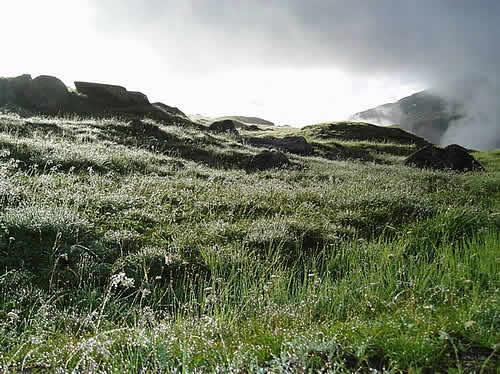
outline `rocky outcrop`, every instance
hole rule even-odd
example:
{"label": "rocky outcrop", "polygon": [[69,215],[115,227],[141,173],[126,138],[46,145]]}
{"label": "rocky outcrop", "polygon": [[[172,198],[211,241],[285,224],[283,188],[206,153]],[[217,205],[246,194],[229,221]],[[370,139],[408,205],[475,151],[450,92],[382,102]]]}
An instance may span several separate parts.
{"label": "rocky outcrop", "polygon": [[63,110],[68,100],[69,93],[67,88],[62,81],[55,77],[43,75],[32,80],[24,94],[29,104],[38,109],[45,112],[56,112]]}
{"label": "rocky outcrop", "polygon": [[222,133],[227,133],[238,134],[235,124],[232,120],[221,120],[223,121],[218,121],[214,122],[209,126],[209,130],[213,132]]}
{"label": "rocky outcrop", "polygon": [[124,87],[115,85],[87,82],[76,81],[75,84],[77,91],[87,96],[90,101],[111,107],[116,107],[138,105],[148,105],[150,104],[147,96],[139,92],[129,91]]}
{"label": "rocky outcrop", "polygon": [[69,93],[67,88],[62,81],[55,77],[43,75],[34,79],[29,75],[22,75],[22,76],[11,78],[4,78],[0,80],[0,104],[14,104],[45,113],[56,113],[63,110],[68,101]]}
{"label": "rocky outcrop", "polygon": [[421,168],[439,170],[451,170],[463,172],[472,171],[485,171],[484,167],[471,155],[462,147],[458,145],[449,145],[443,149],[433,146],[428,146],[421,149],[410,155],[405,161],[405,165]]}
{"label": "rocky outcrop", "polygon": [[309,144],[305,138],[301,136],[290,136],[282,138],[250,138],[246,140],[250,145],[258,147],[274,148],[296,154],[303,155],[309,155],[313,153],[313,148],[311,144]]}
{"label": "rocky outcrop", "polygon": [[161,110],[171,115],[180,116],[186,118],[187,118],[186,114],[176,107],[172,107],[160,102],[155,102],[157,103],[153,103],[152,105]]}
{"label": "rocky outcrop", "polygon": [[261,128],[256,125],[244,125],[244,127],[242,129],[246,131],[265,131],[265,130]]}
{"label": "rocky outcrop", "polygon": [[281,152],[272,150],[266,150],[250,158],[248,163],[247,168],[251,170],[264,170],[281,168],[285,168],[291,165],[291,163],[285,154]]}
{"label": "rocky outcrop", "polygon": [[55,77],[43,75],[33,79],[29,74],[12,78],[0,78],[0,106],[12,106],[16,111],[38,112],[49,114],[63,113],[94,116],[121,115],[128,117],[136,117],[140,118],[147,117],[158,120],[171,121],[174,117],[178,123],[192,123],[179,109],[160,103],[151,104],[144,93],[133,91],[128,91],[125,87],[107,84],[76,81],[75,86],[78,92],[70,92],[62,81]]}

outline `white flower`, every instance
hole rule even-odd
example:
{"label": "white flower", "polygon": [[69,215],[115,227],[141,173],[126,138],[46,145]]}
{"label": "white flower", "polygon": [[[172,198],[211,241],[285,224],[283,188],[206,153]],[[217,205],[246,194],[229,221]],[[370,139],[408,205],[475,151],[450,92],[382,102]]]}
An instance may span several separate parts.
{"label": "white flower", "polygon": [[7,312],[7,316],[10,321],[13,322],[17,321],[20,318],[18,314],[12,311],[8,313]]}
{"label": "white flower", "polygon": [[111,277],[111,287],[114,287],[121,286],[125,288],[130,288],[134,287],[135,282],[133,278],[128,278],[124,272],[119,272],[121,273],[116,274]]}

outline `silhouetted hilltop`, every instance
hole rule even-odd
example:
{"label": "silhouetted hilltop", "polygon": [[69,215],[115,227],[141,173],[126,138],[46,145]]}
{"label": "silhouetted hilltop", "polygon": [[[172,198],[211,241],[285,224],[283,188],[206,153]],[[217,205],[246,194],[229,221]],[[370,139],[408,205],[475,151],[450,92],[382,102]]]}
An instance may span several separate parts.
{"label": "silhouetted hilltop", "polygon": [[169,120],[173,118],[180,120],[188,121],[187,116],[177,108],[161,103],[150,103],[148,97],[141,92],[129,91],[124,87],[116,85],[79,81],[75,82],[76,91],[69,90],[61,80],[55,77],[43,75],[33,79],[30,75],[26,74],[18,77],[8,78],[0,78],[0,106],[9,106],[21,108],[25,110],[43,114],[74,114],[98,117],[113,115],[147,117],[159,120]]}
{"label": "silhouetted hilltop", "polygon": [[441,143],[442,137],[452,122],[459,119],[464,115],[462,106],[458,103],[446,100],[428,91],[422,91],[402,99],[394,103],[385,104],[356,114],[352,116],[353,120],[370,122],[375,124],[386,125],[398,125],[402,128],[418,135],[433,143],[437,144]]}

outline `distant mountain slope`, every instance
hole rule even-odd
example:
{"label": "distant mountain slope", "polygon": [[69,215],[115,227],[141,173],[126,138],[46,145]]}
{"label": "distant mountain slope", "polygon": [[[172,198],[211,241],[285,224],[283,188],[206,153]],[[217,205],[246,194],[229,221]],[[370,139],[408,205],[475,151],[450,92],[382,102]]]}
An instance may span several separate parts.
{"label": "distant mountain slope", "polygon": [[424,138],[429,141],[437,144],[441,143],[442,137],[452,122],[464,116],[463,109],[459,103],[446,100],[428,91],[422,91],[402,99],[394,103],[385,104],[356,114],[352,116],[353,120],[369,122],[382,125],[397,124],[402,128],[410,131]]}
{"label": "distant mountain slope", "polygon": [[223,118],[228,119],[234,120],[248,124],[252,124],[270,126],[274,126],[276,125],[272,122],[258,117],[238,116],[228,116]]}
{"label": "distant mountain slope", "polygon": [[209,117],[197,114],[195,115],[190,115],[190,119],[201,124],[205,124],[206,125],[211,123],[215,121],[227,120],[227,119],[231,120],[247,125],[276,126],[273,122],[257,117],[241,116],[231,116],[213,117]]}

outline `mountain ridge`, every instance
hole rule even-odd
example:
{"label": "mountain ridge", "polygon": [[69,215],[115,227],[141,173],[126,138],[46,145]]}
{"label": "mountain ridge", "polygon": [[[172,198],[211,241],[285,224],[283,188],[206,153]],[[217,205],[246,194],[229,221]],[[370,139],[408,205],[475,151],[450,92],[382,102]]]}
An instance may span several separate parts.
{"label": "mountain ridge", "polygon": [[445,133],[452,126],[453,122],[462,119],[466,115],[464,109],[463,104],[454,100],[446,99],[435,93],[429,90],[424,90],[403,98],[393,103],[388,103],[354,114],[350,119],[366,121],[376,124],[385,125],[398,125],[402,128],[422,137],[435,144],[441,144]]}

